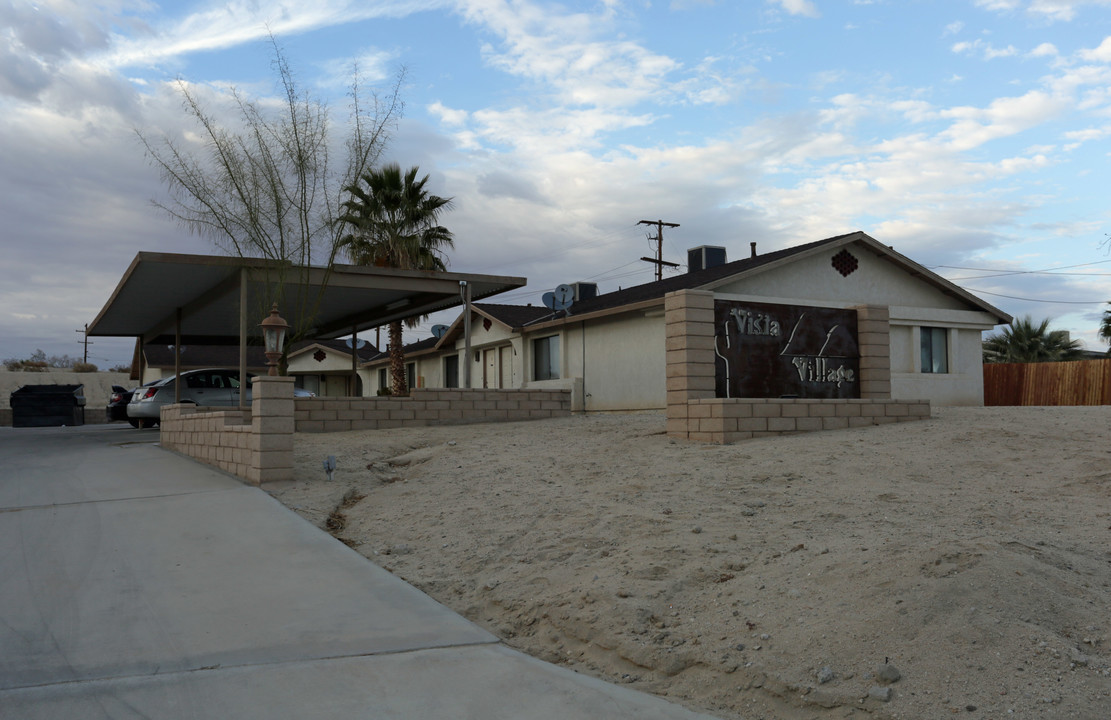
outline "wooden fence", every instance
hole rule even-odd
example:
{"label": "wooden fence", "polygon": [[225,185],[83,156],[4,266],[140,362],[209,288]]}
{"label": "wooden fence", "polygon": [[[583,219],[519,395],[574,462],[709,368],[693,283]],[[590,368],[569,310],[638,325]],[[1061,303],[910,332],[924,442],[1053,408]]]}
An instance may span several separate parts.
{"label": "wooden fence", "polygon": [[987,364],[983,365],[984,377],[984,405],[989,406],[1048,406],[1111,405],[1111,359],[1078,361],[1013,364]]}

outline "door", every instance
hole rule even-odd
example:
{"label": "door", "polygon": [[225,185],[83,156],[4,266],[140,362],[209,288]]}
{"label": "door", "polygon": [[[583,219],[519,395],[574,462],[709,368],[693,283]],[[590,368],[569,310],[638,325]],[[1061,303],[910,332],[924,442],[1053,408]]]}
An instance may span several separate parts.
{"label": "door", "polygon": [[497,349],[487,349],[483,351],[483,388],[492,389],[500,388],[498,369],[498,354]]}
{"label": "door", "polygon": [[510,388],[514,387],[512,379],[512,346],[499,347],[499,374],[500,382],[499,387],[504,388]]}

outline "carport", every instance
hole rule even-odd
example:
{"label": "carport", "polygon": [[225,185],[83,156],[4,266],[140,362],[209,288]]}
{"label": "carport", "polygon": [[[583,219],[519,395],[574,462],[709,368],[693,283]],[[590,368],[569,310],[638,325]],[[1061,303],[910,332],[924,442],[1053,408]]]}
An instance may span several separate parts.
{"label": "carport", "polygon": [[[138,338],[139,342],[172,345],[175,349],[175,373],[180,373],[180,347],[190,344],[239,344],[240,377],[246,377],[246,351],[248,337],[259,334],[257,327],[275,301],[293,331],[306,338],[334,339],[408,318],[454,307],[524,286],[526,278],[463,273],[418,271],[348,265],[300,266],[278,261],[254,258],[142,252],[137,254],[102,310],[88,328],[89,336]],[[464,387],[470,387],[469,365]]]}

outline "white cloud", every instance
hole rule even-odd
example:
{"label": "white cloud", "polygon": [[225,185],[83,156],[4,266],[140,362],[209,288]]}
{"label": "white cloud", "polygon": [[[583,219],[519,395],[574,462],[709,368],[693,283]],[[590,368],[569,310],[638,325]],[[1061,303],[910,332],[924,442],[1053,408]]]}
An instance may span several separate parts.
{"label": "white cloud", "polygon": [[991,11],[1008,12],[1024,9],[1028,14],[1052,21],[1070,21],[1075,19],[1084,6],[1105,7],[1111,4],[1111,0],[974,0],[977,6]]}
{"label": "white cloud", "polygon": [[947,138],[954,149],[969,150],[992,140],[1013,135],[1060,115],[1068,108],[1068,101],[1064,98],[1051,95],[1043,91],[1031,91],[1022,96],[995,99],[986,108],[964,107],[951,108],[942,112],[942,117],[953,119],[953,123],[942,135]]}
{"label": "white cloud", "polygon": [[431,104],[426,108],[429,113],[439,118],[442,123],[454,126],[461,126],[468,120],[468,113],[464,110],[453,109],[445,106],[441,102],[436,102]]}
{"label": "white cloud", "polygon": [[1058,50],[1054,44],[1047,42],[1045,42],[1040,44],[1029,53],[1030,57],[1055,57],[1059,54]]}
{"label": "white cloud", "polygon": [[959,34],[964,27],[964,21],[954,21],[945,26],[943,36],[954,35]]}
{"label": "white cloud", "polygon": [[1005,48],[997,48],[981,39],[977,39],[973,41],[964,41],[953,44],[951,47],[952,52],[959,54],[969,54],[980,53],[985,60],[990,60],[1002,57],[1009,57],[1017,55],[1017,49],[1013,46],[1009,45]]}
{"label": "white cloud", "polygon": [[482,25],[502,39],[500,46],[488,44],[483,48],[483,55],[490,66],[556,91],[560,102],[581,105],[628,106],[667,92],[669,75],[681,66],[669,57],[653,52],[632,41],[610,39],[603,31],[612,28],[615,13],[608,7],[601,14],[564,13],[546,6],[524,3],[509,3],[499,0],[463,0],[459,10],[468,21]]}
{"label": "white cloud", "polygon": [[1082,59],[1093,62],[1111,63],[1111,36],[1107,36],[1097,48],[1080,50],[1079,55]]}
{"label": "white cloud", "polygon": [[810,0],[769,0],[769,1],[782,7],[788,13],[792,15],[799,15],[812,18],[820,17],[820,13],[816,5]]}
{"label": "white cloud", "polygon": [[261,3],[250,0],[235,0],[225,3],[214,2],[205,9],[195,12],[144,36],[116,36],[109,51],[96,58],[97,63],[113,68],[152,65],[183,54],[224,49],[265,38],[272,33],[277,36],[297,34],[320,28],[376,18],[399,17],[426,10],[448,7],[452,4],[450,0],[384,0],[372,3],[355,0],[315,0],[311,3],[289,0]]}

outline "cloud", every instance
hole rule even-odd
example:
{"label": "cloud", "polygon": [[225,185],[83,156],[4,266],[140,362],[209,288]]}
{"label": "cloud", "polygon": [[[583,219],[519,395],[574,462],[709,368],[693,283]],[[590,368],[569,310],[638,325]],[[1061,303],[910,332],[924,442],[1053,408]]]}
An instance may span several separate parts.
{"label": "cloud", "polygon": [[1030,57],[1055,57],[1059,54],[1055,45],[1051,43],[1045,42],[1040,44],[1033,50],[1029,54]]}
{"label": "cloud", "polygon": [[1017,55],[1018,51],[1014,46],[1009,45],[1005,48],[997,48],[981,39],[977,39],[973,41],[964,41],[956,43],[951,47],[952,52],[959,54],[972,54],[979,53],[986,60],[990,60],[1003,57],[1009,57]]}
{"label": "cloud", "polygon": [[769,0],[769,2],[781,6],[788,14],[795,15],[799,15],[812,18],[820,17],[820,12],[814,3],[809,0]]}
{"label": "cloud", "polygon": [[1075,19],[1084,6],[1105,7],[1111,4],[1111,0],[975,0],[975,5],[990,11],[1003,12],[1012,12],[1024,9],[1026,13],[1051,21],[1070,21]]}
{"label": "cloud", "polygon": [[961,151],[972,149],[992,140],[1010,136],[1061,115],[1067,108],[1069,104],[1066,98],[1055,96],[1040,90],[1035,90],[1018,97],[997,98],[984,108],[968,107],[955,107],[941,112],[942,117],[952,119],[953,123],[942,135],[947,138],[953,148]]}
{"label": "cloud", "polygon": [[261,3],[250,0],[234,0],[226,3],[213,2],[206,8],[160,25],[160,29],[141,36],[116,36],[109,51],[96,57],[96,61],[109,68],[147,67],[177,57],[197,52],[221,50],[268,37],[271,33],[277,36],[289,36],[321,28],[378,18],[402,17],[413,13],[452,6],[450,0],[382,0],[374,3],[355,0],[315,0],[311,3],[289,0]]}
{"label": "cloud", "polygon": [[1107,36],[1097,48],[1080,50],[1079,55],[1082,59],[1092,62],[1111,63],[1111,36]]}
{"label": "cloud", "polygon": [[678,62],[629,40],[613,40],[608,32],[614,29],[615,16],[611,8],[597,14],[579,13],[562,13],[534,4],[470,0],[462,4],[461,12],[468,21],[482,26],[497,36],[501,42],[484,46],[483,57],[489,66],[532,83],[533,89],[554,93],[554,101],[574,105],[590,105],[613,108],[627,107],[673,93],[669,78],[682,67]]}

